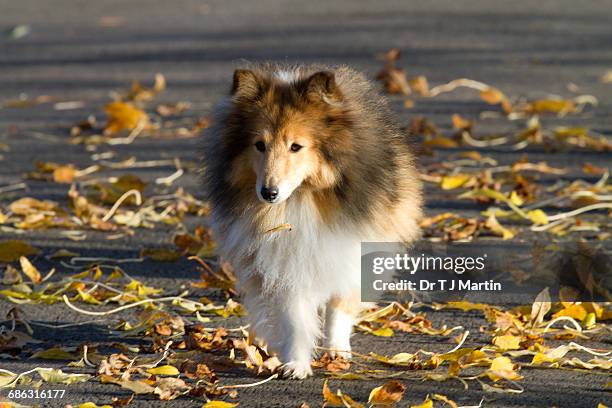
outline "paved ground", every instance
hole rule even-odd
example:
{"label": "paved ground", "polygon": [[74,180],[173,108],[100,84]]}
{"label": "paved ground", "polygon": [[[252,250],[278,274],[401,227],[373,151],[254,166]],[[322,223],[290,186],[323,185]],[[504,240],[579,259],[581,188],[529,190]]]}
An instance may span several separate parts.
{"label": "paved ground", "polygon": [[[413,74],[425,74],[433,85],[463,76],[491,83],[512,95],[539,97],[552,93],[573,97],[566,86],[573,82],[581,92],[596,95],[601,105],[591,116],[566,119],[565,124],[587,124],[602,134],[612,135],[612,87],[600,83],[599,77],[612,66],[612,9],[607,2],[544,1],[490,2],[481,0],[457,2],[353,1],[324,2],[267,0],[255,2],[219,1],[81,1],[59,0],[51,2],[0,0],[0,30],[5,31],[18,24],[29,24],[32,33],[18,41],[0,37],[0,101],[14,99],[24,92],[31,97],[44,94],[64,100],[85,100],[83,109],[57,112],[49,104],[25,109],[0,109],[0,143],[10,146],[0,163],[0,187],[20,182],[24,172],[31,171],[35,160],[75,163],[83,167],[90,164],[90,155],[83,147],[66,145],[67,129],[106,103],[109,91],[125,88],[133,79],[150,80],[156,71],[165,74],[169,89],[158,98],[159,102],[187,100],[193,104],[188,116],[204,116],[228,87],[232,70],[242,59],[347,63],[374,75],[381,64],[374,56],[394,46],[404,51],[401,63]],[[605,376],[554,370],[529,370],[524,372],[526,392],[520,395],[500,395],[483,405],[494,407],[595,407],[597,403],[611,400],[609,391],[604,391]],[[85,256],[135,257],[141,248],[172,243],[172,230],[140,230],[132,237],[108,242],[102,234],[90,233],[85,241],[75,242],[62,237],[56,232],[27,232],[22,237],[48,254],[60,248],[73,249]],[[321,405],[322,376],[302,382],[276,381],[240,392],[241,407],[291,407],[307,400],[312,407]],[[392,99],[403,124],[416,114],[424,114],[442,127],[448,129],[452,113],[475,117],[485,106],[469,92],[460,92],[433,99],[418,99],[414,110],[403,110],[400,97]],[[195,163],[197,139],[140,141],[117,149],[116,161],[135,155],[140,160],[180,157],[185,163]],[[391,353],[421,349],[441,351],[452,347],[446,337],[402,335],[383,340],[359,335],[355,337],[356,350]],[[148,284],[172,290],[198,276],[192,264],[184,262],[169,265],[151,262],[130,266],[129,272]],[[414,404],[433,392],[444,393],[463,405],[478,405],[483,393],[475,388],[465,391],[460,383],[407,381],[407,400]],[[75,341],[112,342],[103,322],[68,330],[37,330],[36,335],[50,343],[68,344]],[[476,312],[435,312],[428,315],[435,324],[463,325],[474,334],[467,344],[478,342],[483,321]],[[88,320],[60,305],[42,306],[22,306],[29,319],[60,324]],[[92,401],[106,404],[119,389],[90,383],[69,387],[65,403]],[[575,167],[587,161],[600,166],[610,166],[610,154],[569,152],[547,160]],[[28,182],[28,195],[65,202],[66,188],[52,183]],[[339,386],[357,400],[366,400],[370,389],[378,383],[332,381],[332,388]],[[196,402],[183,399],[167,403],[144,397],[131,406],[199,406]],[[428,197],[428,211],[457,208],[458,202]],[[248,372],[226,372],[223,379],[234,384],[254,381]],[[172,173],[172,167],[138,171],[139,176],[149,180]],[[197,178],[190,171],[178,183],[198,196]],[[16,371],[26,370],[35,362],[0,361],[0,367]],[[493,121],[489,129],[500,132],[514,130],[511,124]],[[25,193],[0,193],[0,204],[5,204]],[[518,154],[497,155],[501,162],[516,161]],[[530,153],[533,162],[546,155],[539,150]],[[12,305],[0,300],[1,315]],[[13,232],[0,232],[0,240],[15,236]],[[189,218],[188,227],[201,222]]]}

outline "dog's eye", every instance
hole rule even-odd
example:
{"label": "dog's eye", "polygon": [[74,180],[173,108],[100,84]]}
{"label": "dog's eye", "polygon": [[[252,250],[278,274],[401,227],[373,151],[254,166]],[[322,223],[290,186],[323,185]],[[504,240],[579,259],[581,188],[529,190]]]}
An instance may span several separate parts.
{"label": "dog's eye", "polygon": [[265,151],[265,146],[264,142],[260,141],[259,141],[255,143],[255,147],[258,151],[263,152]]}
{"label": "dog's eye", "polygon": [[290,148],[291,151],[293,152],[297,152],[302,149],[303,146],[299,145],[300,144],[293,143]]}

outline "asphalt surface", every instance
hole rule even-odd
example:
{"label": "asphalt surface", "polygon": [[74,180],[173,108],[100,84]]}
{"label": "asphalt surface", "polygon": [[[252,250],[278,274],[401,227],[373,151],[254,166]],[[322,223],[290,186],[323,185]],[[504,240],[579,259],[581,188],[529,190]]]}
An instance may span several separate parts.
{"label": "asphalt surface", "polygon": [[[190,101],[187,117],[205,116],[220,96],[228,90],[231,73],[242,60],[339,63],[352,65],[373,77],[382,64],[374,57],[394,46],[404,51],[400,62],[412,75],[423,74],[435,85],[463,76],[495,85],[510,95],[536,98],[552,94],[574,97],[567,84],[574,84],[579,93],[595,95],[601,104],[590,114],[563,119],[563,125],[587,125],[602,134],[612,135],[612,85],[600,83],[600,78],[612,65],[612,4],[604,1],[540,1],[490,2],[481,0],[456,2],[354,1],[257,1],[79,1],[59,0],[51,2],[0,0],[0,31],[5,32],[22,23],[32,30],[23,38],[0,37],[0,102],[27,96],[49,95],[61,101],[81,100],[86,104],[77,110],[55,111],[49,103],[23,109],[0,108],[0,143],[10,148],[0,154],[0,187],[19,183],[37,160],[90,165],[92,152],[66,143],[69,127],[102,108],[112,90],[124,89],[134,80],[151,81],[156,71],[165,74],[169,88],[155,102]],[[404,404],[421,402],[428,393],[443,393],[463,405],[477,405],[484,396],[486,407],[596,407],[598,402],[612,403],[604,375],[558,370],[532,369],[523,371],[524,394],[484,394],[476,385],[466,391],[460,382],[404,381],[407,388]],[[86,241],[71,241],[57,231],[25,231],[20,237],[49,254],[60,248],[72,249],[84,256],[135,257],[143,247],[171,245],[173,229],[158,228],[150,230],[137,229],[135,236],[108,241],[102,233],[88,232]],[[241,390],[239,401],[243,407],[296,407],[305,400],[313,407],[321,406],[322,375],[300,382],[279,380]],[[416,115],[425,115],[444,130],[450,128],[450,115],[457,113],[473,118],[488,107],[471,92],[462,91],[431,99],[416,98],[416,107],[406,111],[399,96],[391,100],[403,125]],[[134,155],[141,161],[176,157],[197,167],[197,138],[174,140],[137,140],[134,144],[117,147],[102,146],[96,153],[114,150],[116,162]],[[400,334],[388,339],[356,334],[354,341],[356,351],[386,353],[448,350],[455,345],[446,337]],[[193,265],[185,260],[168,265],[149,261],[129,266],[128,273],[150,285],[164,288],[171,294],[199,276]],[[61,330],[39,329],[34,335],[50,344],[113,343],[105,322]],[[118,388],[91,382],[67,387],[65,400],[43,403],[44,407],[86,402],[109,403],[112,396],[129,395]],[[473,333],[465,345],[480,344],[487,340],[478,330],[485,322],[477,312],[427,312],[434,325],[463,326]],[[550,164],[577,168],[587,161],[599,166],[610,166],[610,153],[568,151],[554,157],[536,149],[529,152],[531,161],[548,160]],[[33,321],[62,324],[89,320],[58,305],[24,305],[20,308]],[[27,180],[28,190],[0,194],[0,206],[25,195],[65,202],[67,186]],[[331,381],[332,390],[339,387],[356,400],[366,401],[370,390],[383,382]],[[432,194],[427,196],[428,212],[460,209],[470,213],[479,209]],[[162,402],[151,397],[138,397],[130,406],[196,407],[202,403],[186,399]],[[247,371],[233,370],[220,376],[227,383],[248,383],[257,380]],[[170,174],[175,170],[172,166],[134,171],[146,181]],[[195,172],[189,171],[175,183],[199,197]],[[23,372],[41,362],[0,360],[0,368]],[[501,133],[517,130],[512,122],[492,120],[481,129]],[[523,153],[492,153],[502,163],[515,162]],[[15,238],[15,232],[0,230],[0,239]],[[0,316],[13,305],[0,299]],[[206,221],[190,218],[185,222],[189,228]],[[529,236],[518,238],[529,246]]]}

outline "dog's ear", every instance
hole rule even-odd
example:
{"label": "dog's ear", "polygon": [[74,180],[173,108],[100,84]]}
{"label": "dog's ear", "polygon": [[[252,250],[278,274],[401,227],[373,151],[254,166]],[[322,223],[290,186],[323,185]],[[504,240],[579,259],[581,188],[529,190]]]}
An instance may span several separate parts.
{"label": "dog's ear", "polygon": [[252,98],[258,95],[263,83],[261,78],[253,71],[246,69],[236,69],[233,76],[233,82],[231,92],[232,95],[236,97]]}
{"label": "dog's ear", "polygon": [[330,71],[319,71],[310,76],[306,81],[305,92],[307,99],[312,102],[318,102],[322,101],[329,104],[333,104],[342,100],[342,95],[336,83],[334,73]]}

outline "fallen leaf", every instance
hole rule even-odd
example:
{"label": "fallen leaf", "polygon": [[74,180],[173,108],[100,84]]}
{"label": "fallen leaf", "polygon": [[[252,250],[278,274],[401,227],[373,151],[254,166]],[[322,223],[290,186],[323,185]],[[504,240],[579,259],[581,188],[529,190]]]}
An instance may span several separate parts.
{"label": "fallen leaf", "polygon": [[452,119],[453,128],[459,130],[468,130],[472,128],[473,127],[473,123],[471,121],[464,119],[461,115],[457,114],[453,114],[451,119]]}
{"label": "fallen leaf", "polygon": [[163,365],[165,366],[154,367],[156,368],[151,368],[147,370],[147,373],[155,375],[170,376],[178,375],[180,374],[179,370],[175,367],[170,365]]}
{"label": "fallen leaf", "polygon": [[104,129],[104,133],[107,135],[112,135],[124,130],[132,130],[139,126],[145,126],[149,123],[148,115],[142,110],[127,102],[114,102],[106,105],[105,110],[108,116],[107,123]]}
{"label": "fallen leaf", "polygon": [[185,393],[191,389],[191,386],[187,385],[182,379],[168,377],[170,378],[163,378],[158,381],[154,390],[154,394],[159,396],[160,400],[172,400],[177,398]]}
{"label": "fallen leaf", "polygon": [[19,259],[23,256],[30,256],[38,254],[38,250],[33,247],[25,242],[20,240],[10,240],[6,241],[0,242],[0,262],[8,263],[13,262]]}
{"label": "fallen leaf", "polygon": [[33,354],[30,358],[35,359],[35,358],[51,360],[78,360],[77,356],[58,347],[54,347],[46,350],[37,352]]}
{"label": "fallen leaf", "polygon": [[211,400],[206,403],[201,407],[204,408],[232,408],[238,406],[238,404],[237,403],[233,403],[217,400]]}
{"label": "fallen leaf", "polygon": [[515,234],[513,231],[501,225],[493,213],[491,213],[487,219],[485,223],[485,227],[495,234],[501,236],[503,240],[506,240],[514,238]]}
{"label": "fallen leaf", "polygon": [[368,333],[381,337],[390,337],[394,335],[394,333],[392,329],[388,327],[382,327],[377,329],[370,332]]}
{"label": "fallen leaf", "polygon": [[512,335],[503,335],[501,336],[497,336],[493,338],[492,343],[500,349],[505,351],[508,350],[516,350],[520,349],[521,337]]}
{"label": "fallen leaf", "polygon": [[433,408],[433,400],[432,400],[428,398],[422,403],[417,405],[410,405],[410,408]]}
{"label": "fallen leaf", "polygon": [[548,287],[540,292],[536,297],[531,309],[531,314],[530,318],[532,327],[536,327],[542,323],[546,314],[550,311],[551,306],[551,302],[550,293]]}
{"label": "fallen leaf", "polygon": [[450,176],[444,176],[441,181],[440,185],[443,190],[450,190],[458,188],[462,186],[466,183],[471,179],[471,175],[461,174],[458,174]]}
{"label": "fallen leaf", "polygon": [[516,366],[508,357],[503,356],[493,359],[490,368],[486,371],[486,375],[492,380],[497,381],[501,379],[512,380],[518,380],[522,378],[516,371]]}
{"label": "fallen leaf", "polygon": [[25,256],[21,256],[19,259],[22,271],[33,283],[37,284],[42,282],[42,277],[39,271],[31,263]]}
{"label": "fallen leaf", "polygon": [[402,399],[405,391],[405,386],[398,381],[390,381],[381,386],[375,388],[371,390],[368,400],[369,403],[374,404],[382,404],[389,405],[393,403],[398,402]]}

